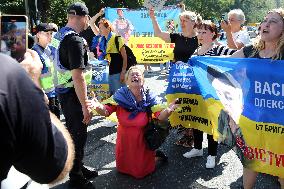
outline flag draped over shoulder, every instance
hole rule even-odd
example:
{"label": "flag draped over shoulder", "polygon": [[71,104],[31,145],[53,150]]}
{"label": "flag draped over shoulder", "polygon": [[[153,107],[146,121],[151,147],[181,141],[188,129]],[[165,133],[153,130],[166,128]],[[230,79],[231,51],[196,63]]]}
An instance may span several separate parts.
{"label": "flag draped over shoulder", "polygon": [[209,133],[213,133],[214,139],[222,142],[232,147],[234,147],[244,166],[255,171],[266,173],[284,178],[284,103],[284,61],[273,61],[269,59],[237,58],[199,57],[193,57],[188,64],[184,63],[174,65],[170,72],[167,94],[168,101],[178,97],[181,104],[180,111],[173,114],[170,118],[172,126],[181,125],[187,127],[192,127]]}

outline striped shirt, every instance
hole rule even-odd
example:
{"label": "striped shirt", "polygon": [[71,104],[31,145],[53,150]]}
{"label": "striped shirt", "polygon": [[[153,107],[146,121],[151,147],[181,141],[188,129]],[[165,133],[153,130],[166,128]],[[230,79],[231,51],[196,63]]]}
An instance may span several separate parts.
{"label": "striped shirt", "polygon": [[201,56],[216,56],[231,55],[238,50],[228,48],[228,47],[220,45],[214,45],[213,48],[206,52],[207,53],[202,54],[198,54],[198,49],[195,51],[197,52],[196,55]]}

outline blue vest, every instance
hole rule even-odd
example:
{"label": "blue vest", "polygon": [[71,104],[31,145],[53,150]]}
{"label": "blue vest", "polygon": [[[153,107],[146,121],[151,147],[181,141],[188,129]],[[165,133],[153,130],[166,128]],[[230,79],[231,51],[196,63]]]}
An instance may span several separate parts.
{"label": "blue vest", "polygon": [[37,44],[36,44],[31,48],[37,52],[40,58],[43,65],[43,68],[41,72],[40,81],[42,87],[48,97],[49,98],[54,97],[56,96],[54,84],[53,80],[54,76],[54,69],[53,64],[50,60],[50,50],[48,46],[45,49]]}
{"label": "blue vest", "polygon": [[[73,84],[71,71],[64,67],[60,62],[59,55],[59,51],[61,43],[67,35],[74,34],[78,36],[80,36],[71,28],[67,27],[63,27],[55,34],[52,40],[51,45],[53,49],[55,49],[54,65],[56,74],[55,75],[55,80],[56,92],[61,93],[66,93],[71,88],[73,88],[74,84]],[[91,66],[85,66],[87,67],[83,70],[86,83],[91,85],[92,73]]]}
{"label": "blue vest", "polygon": [[[54,51],[55,52],[54,55],[53,60],[54,58],[54,64],[56,73],[55,76],[55,82],[56,92],[59,93],[65,93],[69,91],[70,87],[72,87],[71,85],[69,86],[60,85],[58,81],[58,76],[57,72],[62,72],[62,73],[70,71],[67,69],[60,63],[59,54],[60,45],[64,38],[68,35],[73,34],[78,35],[72,28],[66,27],[62,27],[53,37],[51,43],[51,47]],[[70,77],[72,77],[71,75],[70,73]]]}

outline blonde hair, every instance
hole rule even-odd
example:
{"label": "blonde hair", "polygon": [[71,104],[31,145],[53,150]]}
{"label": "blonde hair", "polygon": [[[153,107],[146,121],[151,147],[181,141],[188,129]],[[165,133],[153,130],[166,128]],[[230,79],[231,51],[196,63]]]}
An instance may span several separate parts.
{"label": "blonde hair", "polygon": [[187,19],[189,19],[195,22],[195,24],[193,28],[196,28],[198,24],[200,24],[202,21],[202,17],[198,14],[194,12],[190,11],[183,11],[185,12],[181,12],[179,16],[179,18],[183,17]]}
{"label": "blonde hair", "polygon": [[180,17],[184,17],[191,20],[196,21],[197,19],[197,14],[195,12],[189,11],[183,11],[185,12],[181,12],[179,16]]}
{"label": "blonde hair", "polygon": [[144,69],[137,66],[131,66],[127,72],[126,71],[125,77],[125,81],[127,81],[130,73],[132,70],[139,70],[141,73],[143,77],[144,80]]}
{"label": "blonde hair", "polygon": [[[274,56],[272,58],[273,60],[280,59],[283,57],[284,45],[284,36],[282,31],[282,34],[279,39],[276,46],[275,52],[276,52]],[[260,36],[259,36],[254,40],[253,45],[253,47],[258,51],[260,51],[264,49],[265,47],[265,42],[261,40]],[[282,21],[284,25],[284,9],[282,8],[276,8],[278,9],[273,9],[266,14],[273,13],[277,13],[282,17]]]}
{"label": "blonde hair", "polygon": [[245,16],[243,11],[240,9],[235,9],[231,10],[228,14],[228,18],[230,15],[236,15],[239,21],[241,21],[242,24],[244,24],[245,20]]}

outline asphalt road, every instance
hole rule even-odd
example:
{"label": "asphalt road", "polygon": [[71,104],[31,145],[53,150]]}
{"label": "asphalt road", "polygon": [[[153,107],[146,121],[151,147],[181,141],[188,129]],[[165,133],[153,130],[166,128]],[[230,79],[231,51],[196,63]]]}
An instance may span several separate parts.
{"label": "asphalt road", "polygon": [[[155,172],[143,179],[136,180],[130,176],[118,173],[115,167],[115,158],[114,153],[116,134],[116,127],[109,128],[104,126],[107,121],[102,117],[94,117],[91,126],[88,127],[88,138],[85,150],[85,157],[84,161],[87,166],[93,167],[99,171],[99,176],[93,180],[94,185],[99,189],[147,189],[153,188],[158,189],[177,189],[192,188],[196,189],[217,188],[231,188],[235,189],[242,188],[242,166],[234,152],[222,145],[219,145],[218,150],[217,163],[215,168],[210,170],[205,168],[207,153],[207,147],[206,136],[203,144],[204,150],[204,156],[196,158],[188,159],[184,158],[182,154],[190,150],[190,148],[181,147],[174,144],[178,137],[179,137],[175,130],[172,130],[167,140],[161,148],[169,157],[169,163],[158,164]],[[154,73],[145,75],[147,85],[158,94],[163,99],[165,94],[167,74],[160,74],[159,64],[153,66]],[[280,189],[277,178],[269,175],[261,174],[257,177],[256,189]],[[54,189],[68,189],[68,179],[66,182],[54,187]]]}

